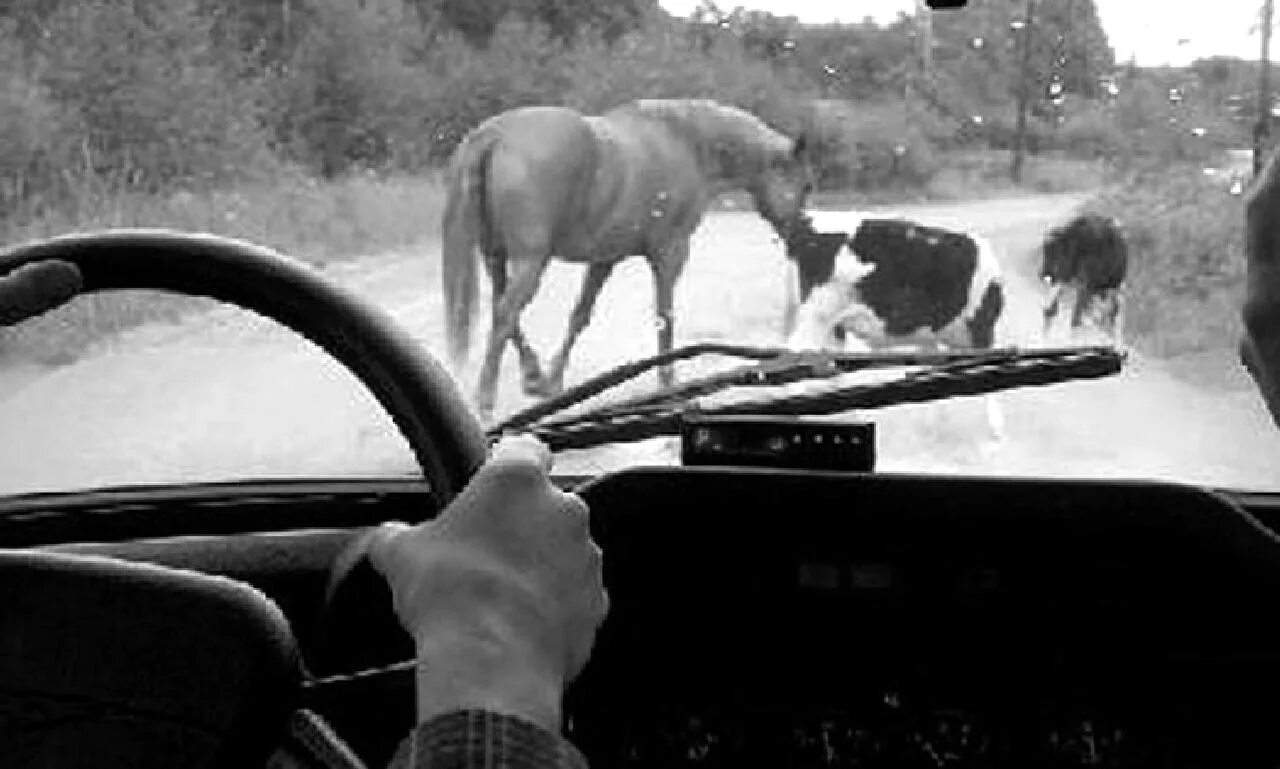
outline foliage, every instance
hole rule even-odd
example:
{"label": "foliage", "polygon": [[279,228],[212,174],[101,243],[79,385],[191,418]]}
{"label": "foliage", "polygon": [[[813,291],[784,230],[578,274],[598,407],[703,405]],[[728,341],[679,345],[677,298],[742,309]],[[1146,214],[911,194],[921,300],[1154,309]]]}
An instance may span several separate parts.
{"label": "foliage", "polygon": [[[1012,99],[1025,84],[1034,98],[1045,104],[1054,97],[1050,84],[1059,84],[1063,94],[1074,94],[1090,100],[1101,96],[1102,78],[1114,68],[1114,59],[1092,0],[1038,0],[1028,25],[1023,4],[1000,0],[972,0],[963,13],[934,14],[934,30],[937,41],[934,57],[940,80],[936,85],[962,114],[990,114],[997,104],[1011,112]],[[1030,69],[1022,70],[1024,36],[1030,35],[1030,49],[1025,58]]]}
{"label": "foliage", "polygon": [[[1012,95],[1018,90],[1019,1],[974,0],[963,13],[934,13],[934,67],[928,78],[920,71],[917,26],[906,14],[890,24],[801,25],[795,18],[738,9],[725,13],[708,1],[687,21],[668,17],[653,0],[474,0],[104,0],[92,3],[7,0],[0,12],[0,220],[50,207],[84,207],[85,192],[166,194],[238,185],[291,169],[329,179],[367,169],[382,173],[422,173],[440,165],[466,133],[492,114],[525,104],[561,104],[596,113],[633,98],[694,96],[718,99],[753,111],[782,130],[812,129],[823,147],[822,185],[864,191],[927,189],[949,153],[1011,148],[1015,131]],[[1102,87],[1114,64],[1092,0],[1036,0],[1028,80],[1035,90],[1028,140],[1032,152],[1059,152],[1131,166],[1151,158],[1202,163],[1223,147],[1241,144],[1239,127],[1224,106],[1252,72],[1235,60],[1207,61],[1179,71],[1134,70],[1113,98]],[[1175,110],[1166,99],[1173,82],[1186,97]],[[1055,80],[1064,86],[1060,98],[1046,90]]]}
{"label": "foliage", "polygon": [[[436,178],[375,178],[363,174],[328,183],[288,174],[269,183],[243,184],[234,189],[154,195],[123,192],[106,195],[83,189],[76,190],[77,206],[63,214],[50,212],[38,219],[10,227],[6,239],[16,242],[55,235],[78,229],[152,225],[162,221],[166,226],[244,239],[281,250],[318,266],[354,257],[378,254],[432,237],[443,195]],[[84,296],[55,311],[11,328],[0,328],[0,367],[15,359],[39,365],[65,364],[121,332],[149,323],[170,322],[217,305],[210,300],[150,291],[101,292]]]}
{"label": "foliage", "polygon": [[63,3],[47,20],[28,69],[62,110],[61,159],[77,158],[77,173],[114,176],[135,188],[155,191],[176,180],[207,185],[232,181],[270,167],[270,152],[259,126],[266,106],[261,79],[240,77],[236,54],[213,45],[210,20],[197,12],[197,0],[103,0],[93,3]]}
{"label": "foliage", "polygon": [[821,102],[823,119],[821,123],[828,134],[829,149],[819,187],[827,189],[853,189],[863,191],[883,189],[912,189],[924,186],[938,169],[938,159],[930,139],[919,126],[910,110],[902,103],[886,102],[854,106],[842,101]]}
{"label": "foliage", "polygon": [[410,62],[414,40],[409,31],[417,20],[400,0],[371,0],[358,4],[340,0],[316,0],[311,9],[314,18],[285,63],[286,76],[274,78],[274,132],[292,158],[330,178],[350,164],[383,165],[392,152],[391,142],[403,131],[404,118],[413,114],[404,108],[412,103],[411,95],[420,90],[419,74]]}

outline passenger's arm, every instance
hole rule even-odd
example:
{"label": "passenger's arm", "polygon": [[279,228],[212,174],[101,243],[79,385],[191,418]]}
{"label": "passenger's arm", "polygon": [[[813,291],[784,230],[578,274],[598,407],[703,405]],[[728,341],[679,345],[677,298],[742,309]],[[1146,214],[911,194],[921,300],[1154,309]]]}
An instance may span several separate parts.
{"label": "passenger's arm", "polygon": [[1243,309],[1244,335],[1240,348],[1241,359],[1260,390],[1276,424],[1280,427],[1280,163],[1274,157],[1263,170],[1249,194],[1246,206],[1246,221],[1247,291]]}

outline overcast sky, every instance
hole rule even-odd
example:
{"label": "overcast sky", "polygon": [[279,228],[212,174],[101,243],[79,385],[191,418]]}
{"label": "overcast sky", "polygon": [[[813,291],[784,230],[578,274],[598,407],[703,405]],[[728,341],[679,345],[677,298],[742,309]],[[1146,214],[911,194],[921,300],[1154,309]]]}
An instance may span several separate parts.
{"label": "overcast sky", "polygon": [[[1105,29],[1120,62],[1135,55],[1139,64],[1150,65],[1170,64],[1183,65],[1197,58],[1215,55],[1228,55],[1257,59],[1260,45],[1257,35],[1250,30],[1256,21],[1260,0],[1095,0]],[[913,12],[914,0],[736,0],[722,0],[717,5],[726,9],[739,5],[780,15],[792,15],[805,22],[817,23],[833,21],[858,22],[868,15],[882,22],[895,19],[899,11]],[[662,7],[672,14],[684,16],[698,5],[698,0],[659,0]],[[1021,7],[1022,3],[1005,0],[1013,8]]]}

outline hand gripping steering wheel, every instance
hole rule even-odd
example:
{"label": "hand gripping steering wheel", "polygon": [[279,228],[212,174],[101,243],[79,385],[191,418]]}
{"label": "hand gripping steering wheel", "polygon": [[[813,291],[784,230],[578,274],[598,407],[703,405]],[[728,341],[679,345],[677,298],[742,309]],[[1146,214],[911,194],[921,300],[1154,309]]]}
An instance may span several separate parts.
{"label": "hand gripping steering wheel", "polygon": [[[80,284],[42,308],[32,308],[28,315],[61,303],[76,293],[112,290],[158,290],[216,299],[261,314],[304,336],[342,364],[366,386],[390,415],[408,443],[441,508],[461,490],[486,457],[487,442],[481,425],[447,370],[386,314],[309,266],[261,246],[221,237],[164,230],[131,229],[63,236],[15,247],[0,253],[0,278],[26,265],[54,261],[72,265],[80,273]],[[369,591],[386,592],[385,584],[364,565],[361,546],[365,530],[353,531],[347,549],[334,565],[326,597],[327,630],[336,624],[337,605],[369,605],[383,614],[382,626],[391,626],[390,602],[375,600]],[[363,655],[352,649],[353,638],[335,643],[324,637],[323,666],[341,668]]]}

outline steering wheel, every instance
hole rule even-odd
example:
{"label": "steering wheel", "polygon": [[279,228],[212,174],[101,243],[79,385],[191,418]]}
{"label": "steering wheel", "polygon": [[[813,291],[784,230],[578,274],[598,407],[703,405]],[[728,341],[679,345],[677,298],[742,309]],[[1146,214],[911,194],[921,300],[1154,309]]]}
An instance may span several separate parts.
{"label": "steering wheel", "polygon": [[480,424],[448,372],[387,315],[307,265],[258,245],[222,237],[165,230],[131,229],[63,236],[19,246],[0,254],[0,276],[34,262],[57,260],[73,264],[82,275],[81,293],[110,290],[158,290],[216,299],[261,314],[304,336],[340,362],[367,387],[387,411],[408,442],[434,494],[445,504],[463,487],[485,457],[486,441]]}
{"label": "steering wheel", "polygon": [[[54,260],[71,264],[82,274],[80,293],[110,290],[158,290],[212,298],[250,310],[282,324],[316,344],[356,376],[387,411],[408,443],[441,508],[457,495],[485,459],[487,444],[483,429],[447,370],[386,314],[307,265],[261,246],[218,236],[149,229],[128,229],[64,236],[31,243],[0,252],[0,277],[30,263]],[[323,625],[334,626],[340,606],[380,606],[384,628],[391,622],[388,600],[374,598],[371,591],[387,595],[385,583],[367,567],[360,544],[367,530],[357,530],[332,569]],[[350,641],[325,641],[324,657],[340,667],[342,659],[351,657]]]}

